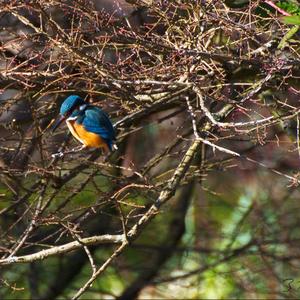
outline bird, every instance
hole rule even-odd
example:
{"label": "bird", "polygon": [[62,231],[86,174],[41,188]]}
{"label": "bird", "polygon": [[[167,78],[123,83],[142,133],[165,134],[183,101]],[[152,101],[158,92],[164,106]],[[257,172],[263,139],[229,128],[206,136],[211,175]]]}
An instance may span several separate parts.
{"label": "bird", "polygon": [[[103,149],[105,153],[108,153],[114,149],[117,149],[115,142],[116,142],[116,136],[114,128],[108,114],[98,107],[90,104],[77,95],[71,95],[65,99],[60,108],[60,115],[59,117],[53,126],[52,131],[53,132],[57,129],[62,122],[65,121],[71,133],[82,145],[79,150],[86,148],[99,148]],[[61,152],[57,155],[62,156]]]}

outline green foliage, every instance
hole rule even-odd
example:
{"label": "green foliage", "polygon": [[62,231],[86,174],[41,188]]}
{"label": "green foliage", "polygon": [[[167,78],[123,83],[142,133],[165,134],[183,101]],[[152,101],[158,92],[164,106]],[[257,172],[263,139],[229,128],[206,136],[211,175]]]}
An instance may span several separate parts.
{"label": "green foliage", "polygon": [[201,284],[201,289],[200,289],[198,297],[201,297],[201,299],[227,299],[231,298],[231,294],[233,291],[235,285],[230,275],[225,274],[230,270],[227,265],[222,264],[216,268],[209,271],[205,272],[204,279]]}
{"label": "green foliage", "polygon": [[276,3],[277,6],[282,9],[288,13],[292,15],[300,15],[300,7],[297,1],[289,0],[285,1],[280,1]]}
{"label": "green foliage", "polygon": [[294,25],[300,25],[300,16],[296,15],[294,16],[288,16],[282,17],[282,19],[285,24]]}
{"label": "green foliage", "polygon": [[293,25],[300,25],[300,7],[297,1],[294,1],[290,0],[288,1],[280,1],[276,3],[277,6],[285,11],[291,15],[292,16],[285,16],[280,19],[286,24]]}

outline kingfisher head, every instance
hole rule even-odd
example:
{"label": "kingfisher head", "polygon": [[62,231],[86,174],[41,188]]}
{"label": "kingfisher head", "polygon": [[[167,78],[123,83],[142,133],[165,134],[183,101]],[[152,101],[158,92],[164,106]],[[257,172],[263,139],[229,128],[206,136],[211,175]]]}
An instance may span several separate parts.
{"label": "kingfisher head", "polygon": [[67,97],[62,104],[60,110],[60,116],[54,125],[52,131],[54,131],[64,120],[69,119],[76,119],[80,113],[82,111],[86,108],[87,104],[80,96],[76,95],[72,95],[68,97]]}

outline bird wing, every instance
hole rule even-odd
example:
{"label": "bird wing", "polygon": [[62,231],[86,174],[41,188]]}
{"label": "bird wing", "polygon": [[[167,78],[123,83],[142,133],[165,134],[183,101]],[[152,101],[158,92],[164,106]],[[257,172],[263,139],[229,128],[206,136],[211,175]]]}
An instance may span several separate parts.
{"label": "bird wing", "polygon": [[85,115],[83,119],[82,124],[86,130],[95,133],[99,135],[110,143],[111,141],[115,140],[115,132],[112,124],[107,114],[99,108],[95,107],[88,107],[85,111]]}

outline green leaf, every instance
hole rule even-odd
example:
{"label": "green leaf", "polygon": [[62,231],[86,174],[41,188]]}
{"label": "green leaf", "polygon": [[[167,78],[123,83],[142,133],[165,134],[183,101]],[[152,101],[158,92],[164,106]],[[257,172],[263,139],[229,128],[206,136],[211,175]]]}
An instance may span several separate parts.
{"label": "green leaf", "polygon": [[300,16],[294,15],[296,16],[286,16],[281,18],[282,21],[286,24],[296,25],[300,25]]}
{"label": "green leaf", "polygon": [[300,13],[300,8],[298,2],[293,0],[289,0],[291,1],[281,1],[276,3],[276,5],[287,12],[292,15],[299,15]]}

